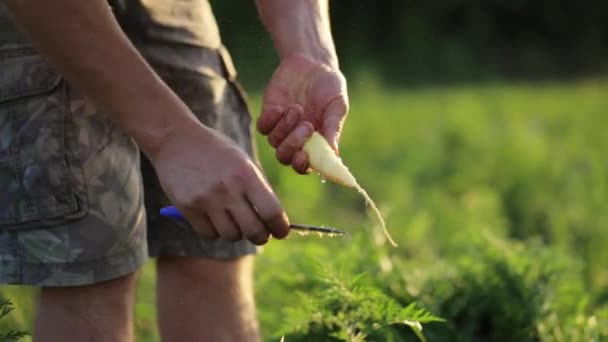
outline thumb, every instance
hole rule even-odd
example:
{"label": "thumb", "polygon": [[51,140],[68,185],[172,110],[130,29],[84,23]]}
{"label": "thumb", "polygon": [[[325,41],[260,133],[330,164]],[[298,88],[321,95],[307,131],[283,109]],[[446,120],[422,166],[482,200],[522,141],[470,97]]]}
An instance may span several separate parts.
{"label": "thumb", "polygon": [[348,110],[348,105],[345,96],[341,95],[330,102],[324,111],[322,125],[320,133],[325,137],[333,150],[338,154],[338,144],[344,120],[346,117]]}

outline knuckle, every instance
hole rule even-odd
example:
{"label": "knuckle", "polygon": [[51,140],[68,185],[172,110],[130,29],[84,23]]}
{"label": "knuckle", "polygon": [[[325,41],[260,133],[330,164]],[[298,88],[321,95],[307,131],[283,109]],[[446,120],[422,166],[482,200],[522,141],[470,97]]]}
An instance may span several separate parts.
{"label": "knuckle", "polygon": [[240,184],[248,182],[251,178],[255,176],[255,165],[252,164],[254,163],[248,162],[243,162],[237,167],[237,171],[236,172],[233,176],[232,181],[238,183],[236,184]]}
{"label": "knuckle", "polygon": [[266,135],[271,132],[269,131],[271,130],[270,127],[271,127],[269,121],[266,117],[260,117],[260,118],[257,122],[256,126],[258,131],[263,135]]}
{"label": "knuckle", "polygon": [[286,237],[289,232],[289,226],[286,217],[282,211],[279,211],[270,215],[269,214],[270,219],[266,220],[267,226],[271,229],[274,236],[280,239]]}
{"label": "knuckle", "polygon": [[192,207],[205,207],[209,205],[212,200],[212,198],[211,194],[207,191],[203,191],[194,195],[192,199],[188,204],[188,206]]}
{"label": "knuckle", "polygon": [[225,194],[229,192],[229,181],[225,179],[221,179],[212,185],[212,193],[217,194]]}
{"label": "knuckle", "polygon": [[291,117],[288,117],[281,119],[273,131],[277,133],[277,135],[281,136],[285,136],[290,130],[291,122]]}
{"label": "knuckle", "polygon": [[275,148],[276,148],[281,144],[285,137],[285,134],[279,129],[274,129],[268,136],[268,140],[269,144]]}
{"label": "knuckle", "polygon": [[257,245],[263,245],[267,243],[269,239],[270,235],[268,232],[256,232],[248,236],[248,240],[253,243]]}
{"label": "knuckle", "polygon": [[340,102],[342,106],[344,114],[343,113],[343,117],[347,117],[350,109],[350,107],[347,95],[346,94],[342,94],[340,98]]}
{"label": "knuckle", "polygon": [[300,118],[299,112],[297,109],[293,109],[284,119],[284,124],[280,127],[283,129],[283,133],[286,133],[294,128],[294,127],[298,122]]}
{"label": "knuckle", "polygon": [[304,175],[308,172],[306,172],[307,168],[307,165],[302,165],[301,163],[297,163],[293,165],[292,166],[293,170],[299,174]]}
{"label": "knuckle", "polygon": [[291,162],[291,157],[292,157],[289,153],[285,148],[280,148],[276,150],[276,159],[284,165],[289,165]]}
{"label": "knuckle", "polygon": [[270,135],[269,133],[267,140],[270,145],[275,148],[278,146],[278,142],[275,134],[271,133]]}
{"label": "knuckle", "polygon": [[287,149],[293,153],[294,152],[300,149],[306,136],[295,136],[297,137],[293,137],[293,139],[289,139],[286,143],[286,149]]}
{"label": "knuckle", "polygon": [[248,182],[254,174],[254,165],[250,162],[246,160],[243,160],[231,170],[226,173],[221,180],[216,183],[215,186],[214,191],[219,194],[225,195],[231,193],[235,191],[235,187],[237,187]]}

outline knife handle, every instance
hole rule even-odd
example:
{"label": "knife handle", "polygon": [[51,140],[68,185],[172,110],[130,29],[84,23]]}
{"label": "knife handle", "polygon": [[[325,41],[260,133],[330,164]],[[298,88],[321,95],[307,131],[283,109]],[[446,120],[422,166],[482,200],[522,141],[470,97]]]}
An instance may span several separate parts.
{"label": "knife handle", "polygon": [[160,214],[163,216],[177,220],[182,221],[186,221],[185,217],[183,216],[175,206],[168,206],[160,209]]}

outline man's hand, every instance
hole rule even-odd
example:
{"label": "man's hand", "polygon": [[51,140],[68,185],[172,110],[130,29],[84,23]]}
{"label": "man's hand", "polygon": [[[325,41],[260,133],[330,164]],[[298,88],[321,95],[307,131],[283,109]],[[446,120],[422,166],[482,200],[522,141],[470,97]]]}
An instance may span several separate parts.
{"label": "man's hand", "polygon": [[345,79],[340,71],[330,28],[328,0],[256,0],[261,19],[269,31],[282,62],[267,86],[264,96],[262,112],[257,124],[258,130],[263,134],[268,136],[269,143],[276,148],[277,160],[286,165],[291,165],[299,173],[308,173],[308,158],[302,147],[314,129],[320,132],[328,141],[334,150],[338,153],[338,142],[342,126],[348,111],[348,99]]}
{"label": "man's hand", "polygon": [[165,192],[204,237],[232,240],[246,238],[257,244],[267,242],[270,232],[278,239],[288,234],[288,221],[276,197],[255,166],[241,150],[225,137],[202,125],[188,108],[152,70],[121,30],[105,0],[55,0],[43,6],[36,6],[25,0],[5,0],[15,20],[37,48],[63,76],[99,106],[104,108],[110,119],[131,136],[153,163]]}
{"label": "man's hand", "polygon": [[219,239],[235,241],[245,238],[258,245],[266,243],[270,234],[277,238],[284,238],[289,230],[287,217],[280,205],[279,201],[258,169],[245,153],[225,137],[201,125],[186,129],[178,134],[169,137],[151,159],[160,179],[161,185],[169,198],[181,211],[202,237],[209,239]]}
{"label": "man's hand", "polygon": [[269,143],[276,149],[276,157],[283,164],[292,166],[296,172],[303,174],[308,172],[308,157],[301,149],[314,130],[319,131],[328,141],[334,150],[338,153],[338,142],[343,123],[348,111],[348,98],[345,78],[339,70],[304,54],[297,53],[292,55],[285,57],[271,79],[264,93],[262,113],[257,123],[257,127],[260,133],[268,136]]}

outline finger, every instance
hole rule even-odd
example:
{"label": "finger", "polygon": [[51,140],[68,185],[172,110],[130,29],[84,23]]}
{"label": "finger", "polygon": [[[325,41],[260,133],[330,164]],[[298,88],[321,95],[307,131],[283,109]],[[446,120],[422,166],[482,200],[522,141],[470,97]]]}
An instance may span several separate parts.
{"label": "finger", "polygon": [[268,141],[270,145],[274,147],[278,147],[289,134],[294,130],[302,116],[303,111],[300,106],[290,106],[287,111],[286,115],[279,121],[272,131],[268,134]]}
{"label": "finger", "polygon": [[291,163],[293,169],[298,173],[304,175],[309,173],[310,172],[308,156],[304,151],[300,150],[295,153]]}
{"label": "finger", "polygon": [[246,198],[244,196],[242,200],[233,204],[230,209],[230,213],[238,225],[243,236],[256,245],[262,245],[268,242],[270,234],[257,214]]}
{"label": "finger", "polygon": [[306,121],[302,121],[293,132],[292,131],[286,139],[277,147],[276,152],[276,157],[282,164],[286,165],[290,165],[296,153],[301,150],[304,144],[310,137],[313,133],[314,129],[311,123]]}
{"label": "finger", "polygon": [[338,143],[344,120],[346,118],[348,110],[348,102],[344,96],[340,96],[332,101],[326,108],[323,115],[323,122],[321,130],[321,134],[326,138],[334,151],[338,152]]}
{"label": "finger", "polygon": [[196,211],[190,210],[182,210],[180,209],[197,234],[204,240],[216,240],[219,236],[219,235],[214,226],[208,217],[204,213],[200,213]]}
{"label": "finger", "polygon": [[231,241],[234,242],[242,239],[242,236],[235,221],[226,210],[217,208],[217,210],[209,210],[207,214],[215,228],[221,240]]}
{"label": "finger", "polygon": [[283,106],[275,105],[264,105],[262,112],[257,122],[257,128],[260,133],[264,135],[268,135],[272,131],[284,114],[285,110]]}
{"label": "finger", "polygon": [[263,179],[260,174],[257,175],[259,181],[247,182],[246,197],[250,204],[255,210],[269,232],[277,239],[281,239],[287,236],[289,232],[289,223],[288,218],[275,194],[267,183]]}

